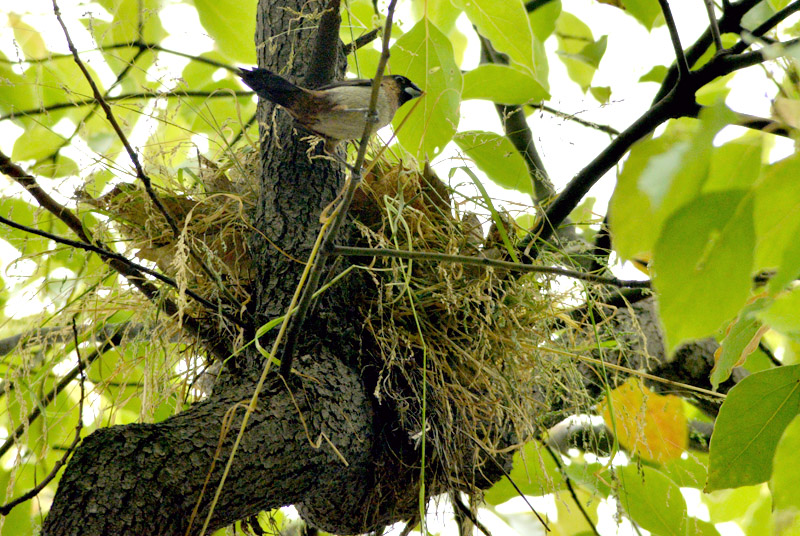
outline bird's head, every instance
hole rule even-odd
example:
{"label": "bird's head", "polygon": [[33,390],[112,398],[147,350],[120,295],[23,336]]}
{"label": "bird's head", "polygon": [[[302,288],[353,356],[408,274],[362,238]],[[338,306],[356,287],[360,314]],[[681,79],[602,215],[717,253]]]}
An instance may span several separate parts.
{"label": "bird's head", "polygon": [[398,107],[408,101],[421,96],[423,92],[419,87],[406,77],[401,75],[392,75],[390,78],[397,84],[399,92],[398,103]]}

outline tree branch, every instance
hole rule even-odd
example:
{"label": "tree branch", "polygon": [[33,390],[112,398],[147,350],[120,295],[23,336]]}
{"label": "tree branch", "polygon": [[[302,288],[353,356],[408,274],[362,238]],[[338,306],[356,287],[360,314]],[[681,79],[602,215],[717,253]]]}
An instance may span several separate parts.
{"label": "tree branch", "polygon": [[678,80],[689,77],[689,66],[681,44],[676,24],[667,0],[659,0],[660,5],[666,22],[676,57],[678,69]]}
{"label": "tree branch", "polygon": [[308,65],[305,80],[306,87],[315,88],[325,85],[334,80],[337,62],[337,57],[340,47],[339,30],[341,23],[340,0],[329,0],[322,13],[317,31],[315,46],[311,60]]}
{"label": "tree branch", "polygon": [[[105,102],[117,102],[129,100],[171,98],[184,98],[189,97],[212,98],[251,97],[256,94],[252,91],[241,90],[233,91],[227,89],[223,91],[204,91],[194,90],[159,92],[145,92],[124,94],[105,98]],[[61,109],[93,105],[97,105],[98,101],[94,98],[88,98],[71,102],[57,103],[38,108],[11,112],[0,116],[0,122],[18,117],[40,115]]]}
{"label": "tree branch", "polygon": [[[0,222],[13,228],[52,240],[57,243],[98,254],[105,260],[113,259],[122,263],[139,272],[147,274],[176,289],[180,289],[178,283],[173,279],[156,271],[130,260],[125,256],[89,243],[73,240],[17,223],[0,215]],[[251,328],[249,324],[223,311],[219,311],[217,306],[190,289],[186,288],[182,290],[189,296],[213,312],[218,312],[228,320],[245,329]]]}
{"label": "tree branch", "polygon": [[[700,110],[694,99],[695,92],[713,80],[741,69],[761,63],[772,58],[763,50],[735,55],[729,54],[716,56],[703,66],[686,77],[680,78],[677,85],[607,146],[599,155],[576,175],[550,205],[543,219],[535,229],[519,242],[520,249],[527,251],[535,238],[547,240],[597,181],[622,158],[632,145],[668,119],[696,115]],[[773,45],[785,49],[799,43],[800,38]]]}
{"label": "tree branch", "polygon": [[[754,37],[760,38],[768,31],[772,29],[791,15],[800,11],[800,1],[795,1],[777,12],[757,27],[751,32],[747,32]],[[750,44],[744,40],[741,40],[731,48],[731,53],[740,53],[747,49]]]}
{"label": "tree branch", "polygon": [[524,273],[538,273],[564,276],[594,283],[624,288],[650,288],[650,281],[626,280],[621,280],[611,277],[604,277],[596,275],[553,266],[534,266],[530,264],[520,263],[490,259],[485,257],[473,257],[461,255],[453,255],[437,252],[411,251],[388,249],[379,249],[364,247],[342,246],[334,245],[331,250],[331,254],[353,257],[387,257],[409,259],[422,261],[454,263],[513,271]]}

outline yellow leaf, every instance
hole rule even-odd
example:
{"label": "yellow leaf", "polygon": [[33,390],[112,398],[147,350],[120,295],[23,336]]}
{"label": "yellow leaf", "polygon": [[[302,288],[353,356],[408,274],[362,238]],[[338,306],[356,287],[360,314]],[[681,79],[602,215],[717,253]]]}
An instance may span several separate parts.
{"label": "yellow leaf", "polygon": [[616,431],[612,422],[608,399],[601,402],[599,406],[606,425],[612,430],[623,447],[647,460],[661,463],[680,457],[687,447],[688,439],[688,426],[680,398],[672,395],[663,396],[651,391],[637,379],[629,378],[627,381],[612,391],[610,396],[615,419]]}

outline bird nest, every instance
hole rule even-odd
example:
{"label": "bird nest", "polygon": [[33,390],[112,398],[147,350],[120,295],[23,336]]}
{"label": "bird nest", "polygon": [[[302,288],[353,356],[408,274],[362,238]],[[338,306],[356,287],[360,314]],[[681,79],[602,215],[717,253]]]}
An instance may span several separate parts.
{"label": "bird nest", "polygon": [[[375,343],[363,345],[374,350],[361,363],[375,371],[374,397],[394,414],[409,443],[423,452],[427,462],[426,482],[439,484],[432,489],[454,489],[473,492],[486,487],[498,475],[497,459],[543,431],[543,423],[552,423],[552,409],[578,406],[583,388],[571,358],[558,351],[559,314],[555,312],[551,276],[513,273],[501,269],[450,262],[369,256],[350,260],[367,268],[374,286],[366,291],[360,309],[366,331]],[[247,216],[256,201],[256,193],[246,186],[257,173],[257,152],[247,152],[226,164],[204,162],[191,188],[164,189],[158,195],[178,225],[178,235],[144,189],[121,184],[99,199],[84,197],[95,209],[107,213],[140,258],[150,260],[178,283],[180,297],[188,288],[219,306],[219,311],[237,315],[248,301],[252,274],[246,236],[252,231]],[[506,243],[514,241],[516,230],[510,218],[497,217],[486,238],[477,215],[457,213],[450,190],[426,167],[422,172],[396,162],[378,161],[365,177],[350,209],[363,245],[381,249],[465,255],[498,259],[509,259]],[[184,312],[206,319],[210,313],[192,300],[181,299]]]}
{"label": "bird nest", "polygon": [[[408,438],[429,457],[427,477],[450,489],[476,491],[487,486],[482,474],[498,474],[498,455],[512,451],[521,443],[543,433],[543,424],[551,421],[553,408],[577,404],[582,389],[571,359],[552,351],[559,343],[554,331],[560,320],[554,312],[554,295],[548,275],[511,273],[502,269],[456,263],[379,256],[369,265],[376,290],[361,308],[365,323],[379,350],[377,383],[374,394],[380,403],[392,405]],[[396,164],[382,162],[366,177],[353,206],[364,245],[379,249],[441,253],[510,260],[506,244],[515,241],[516,229],[510,217],[496,216],[485,239],[480,219],[473,214],[455,214],[450,191],[427,167],[421,172]]]}

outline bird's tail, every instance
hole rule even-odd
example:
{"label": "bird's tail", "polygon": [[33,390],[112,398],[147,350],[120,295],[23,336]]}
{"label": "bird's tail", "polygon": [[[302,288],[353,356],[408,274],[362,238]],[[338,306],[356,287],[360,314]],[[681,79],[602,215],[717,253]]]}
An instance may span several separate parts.
{"label": "bird's tail", "polygon": [[302,94],[302,89],[280,76],[268,70],[260,68],[256,68],[251,70],[245,69],[240,69],[239,74],[245,83],[250,87],[261,97],[269,100],[285,107],[291,107],[292,103]]}

